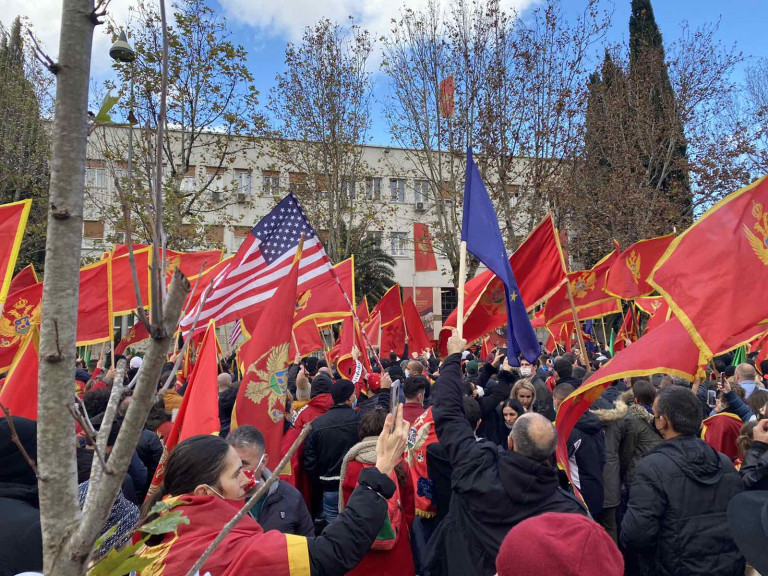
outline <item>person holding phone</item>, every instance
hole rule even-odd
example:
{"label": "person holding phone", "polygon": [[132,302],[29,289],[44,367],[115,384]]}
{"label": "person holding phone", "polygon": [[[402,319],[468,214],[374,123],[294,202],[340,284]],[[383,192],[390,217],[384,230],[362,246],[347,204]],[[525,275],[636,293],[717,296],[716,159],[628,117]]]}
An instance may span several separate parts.
{"label": "person holding phone", "polygon": [[[745,422],[756,419],[755,416],[744,401],[742,397],[733,390],[733,386],[725,376],[725,374],[721,374],[721,379],[718,388],[720,395],[720,399],[723,405],[722,412],[734,414],[740,418]],[[739,387],[743,396],[743,390],[739,385]]]}

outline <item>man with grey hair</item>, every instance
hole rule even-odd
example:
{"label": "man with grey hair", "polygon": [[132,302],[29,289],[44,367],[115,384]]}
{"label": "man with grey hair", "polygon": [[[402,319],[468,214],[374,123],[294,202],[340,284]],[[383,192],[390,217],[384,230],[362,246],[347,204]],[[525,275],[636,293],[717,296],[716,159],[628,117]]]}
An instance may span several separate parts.
{"label": "man with grey hair", "polygon": [[[311,537],[315,535],[314,524],[301,494],[296,488],[285,482],[278,480],[270,486],[269,490],[248,513],[259,523],[265,531],[277,530],[283,533]],[[254,486],[246,493],[246,497],[253,496],[263,482],[266,482],[272,474],[267,467],[268,456],[265,452],[265,442],[263,434],[252,425],[243,425],[231,431],[227,437],[227,441],[235,449],[242,461],[244,474],[255,481]]]}
{"label": "man with grey hair", "polygon": [[433,392],[436,396],[433,413],[438,441],[444,446],[452,467],[451,485],[453,490],[449,512],[436,528],[427,545],[425,567],[430,573],[450,576],[472,574],[491,575],[496,573],[495,560],[502,542],[509,530],[525,519],[547,512],[575,513],[586,515],[586,510],[577,499],[560,489],[557,472],[553,459],[557,438],[552,423],[540,414],[530,413],[520,417],[513,428],[513,451],[502,451],[492,442],[478,442],[464,409],[464,395],[461,383],[461,353],[466,347],[466,341],[455,335],[448,340],[448,356],[440,368],[440,376]]}
{"label": "man with grey hair", "polygon": [[757,375],[755,367],[748,363],[742,363],[736,366],[734,375],[737,381],[745,391],[745,396],[747,399],[758,386],[757,382]]}

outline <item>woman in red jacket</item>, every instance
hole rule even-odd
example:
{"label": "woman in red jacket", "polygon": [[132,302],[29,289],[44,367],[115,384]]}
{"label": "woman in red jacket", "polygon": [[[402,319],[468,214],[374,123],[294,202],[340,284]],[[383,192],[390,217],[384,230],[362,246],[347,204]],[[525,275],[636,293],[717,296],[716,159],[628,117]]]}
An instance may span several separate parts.
{"label": "woman in red jacket", "polygon": [[[365,576],[373,574],[380,576],[413,576],[415,572],[410,542],[410,532],[415,513],[413,484],[410,472],[405,460],[401,459],[389,476],[395,483],[397,488],[388,502],[388,518],[390,522],[399,516],[399,526],[391,526],[385,522],[369,552],[349,575],[356,576]],[[343,512],[348,501],[357,484],[362,472],[375,464],[377,438],[385,428],[386,411],[378,409],[364,417],[361,421],[359,431],[360,442],[351,448],[344,459],[341,470],[339,511]]]}

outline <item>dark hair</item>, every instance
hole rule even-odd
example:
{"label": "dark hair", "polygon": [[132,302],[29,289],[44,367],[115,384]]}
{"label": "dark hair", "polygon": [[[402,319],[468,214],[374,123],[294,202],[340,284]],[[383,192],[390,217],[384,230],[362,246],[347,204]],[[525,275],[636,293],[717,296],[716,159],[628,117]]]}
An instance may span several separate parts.
{"label": "dark hair", "polygon": [[758,421],[755,420],[744,423],[740,430],[739,435],[736,440],[736,444],[740,455],[744,457],[752,446],[754,441],[753,431]]}
{"label": "dark hair", "polygon": [[656,396],[656,388],[647,380],[639,380],[634,382],[632,388],[634,396],[639,404],[651,407]]}
{"label": "dark hair", "polygon": [[511,398],[507,400],[502,404],[502,415],[504,408],[509,407],[513,409],[519,416],[525,413],[524,409],[520,402],[517,399]]}
{"label": "dark hair", "polygon": [[566,383],[564,384],[559,384],[553,388],[553,398],[555,398],[559,401],[562,401],[568,397],[575,389],[572,385]]}
{"label": "dark hair", "polygon": [[108,404],[111,393],[109,389],[103,388],[94,390],[90,390],[83,395],[83,403],[87,413],[90,418],[105,412]]}
{"label": "dark hair", "polygon": [[358,438],[362,440],[367,437],[380,435],[384,428],[387,412],[386,410],[381,409],[377,409],[363,416],[359,425]]}
{"label": "dark hair", "polygon": [[410,376],[405,380],[404,391],[405,398],[414,398],[421,392],[425,392],[427,388],[428,383],[425,377],[420,375],[415,376]]}
{"label": "dark hair", "polygon": [[170,417],[165,410],[165,403],[163,398],[161,397],[154,402],[150,410],[145,426],[148,429],[155,432],[159,426],[166,422],[170,421]]}
{"label": "dark hair", "polygon": [[567,361],[572,365],[576,362],[576,358],[574,354],[570,352],[567,352],[562,355],[562,359]]}
{"label": "dark hair", "polygon": [[156,492],[145,504],[141,512],[145,517],[153,505],[167,495],[176,496],[187,494],[192,494],[197,486],[205,483],[217,489],[220,477],[226,465],[226,457],[230,449],[230,444],[221,437],[213,435],[200,435],[191,437],[177,445],[171,453],[167,461],[164,479]]}
{"label": "dark hair", "polygon": [[481,419],[481,411],[478,402],[470,396],[465,396],[463,401],[463,405],[465,416],[474,431]]}
{"label": "dark hair", "polygon": [[565,358],[561,358],[556,360],[554,364],[554,369],[560,378],[568,378],[572,376],[573,372],[573,367],[572,362],[570,362]]}
{"label": "dark hair", "polygon": [[254,446],[263,451],[265,448],[265,440],[263,434],[255,427],[251,425],[244,425],[230,431],[227,437],[227,442],[234,447],[239,447]]}
{"label": "dark hair", "polygon": [[702,417],[701,403],[689,389],[677,386],[669,386],[661,391],[657,397],[657,406],[656,415],[666,417],[675,431],[682,435],[696,435],[701,427]]}
{"label": "dark hair", "polygon": [[759,413],[762,408],[768,403],[768,391],[761,389],[755,389],[752,393],[747,399],[747,404],[752,412],[759,418],[761,417]]}
{"label": "dark hair", "polygon": [[389,354],[389,358],[390,362],[396,362],[398,357],[397,356],[397,355],[394,351],[390,351]]}

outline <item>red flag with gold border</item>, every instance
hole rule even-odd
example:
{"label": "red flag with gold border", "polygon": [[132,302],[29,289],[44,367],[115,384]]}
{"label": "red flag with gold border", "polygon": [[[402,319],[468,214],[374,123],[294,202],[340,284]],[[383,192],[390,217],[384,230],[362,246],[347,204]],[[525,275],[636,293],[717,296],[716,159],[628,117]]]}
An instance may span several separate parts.
{"label": "red flag with gold border", "polygon": [[[112,254],[113,258],[115,258],[129,254],[128,244],[117,244],[113,247]],[[133,247],[134,253],[139,250],[143,250],[147,248],[151,248],[151,245],[147,244],[135,244],[134,242]]]}
{"label": "red flag with gold border", "polygon": [[438,270],[430,233],[428,225],[414,221],[414,268],[415,272],[434,271]]}
{"label": "red flag with gold border", "polygon": [[12,364],[26,335],[34,325],[39,325],[40,320],[43,283],[38,283],[10,294],[3,305],[0,317],[0,371],[6,371]]}
{"label": "red flag with gold border", "polygon": [[[112,256],[112,297],[113,315],[120,316],[134,312],[138,307],[130,262],[128,255]],[[150,275],[149,270],[151,263],[151,247],[146,247],[134,251],[134,256],[138,281],[143,307],[147,308],[150,304]]]}
{"label": "red flag with gold border", "polygon": [[32,202],[31,198],[17,202],[0,205],[0,302],[4,302],[9,292],[12,278]]}
{"label": "red flag with gold border", "polygon": [[381,335],[380,350],[380,354],[386,355],[393,351],[399,356],[404,352],[406,335],[405,331],[403,310],[400,289],[400,285],[396,283],[385,293],[375,307],[371,315],[381,314],[381,324],[380,331]]}
{"label": "red flag with gold border", "polygon": [[[37,420],[38,388],[38,362],[39,340],[38,324],[33,324],[25,336],[6,378],[0,394],[0,401],[10,412],[12,416]],[[4,417],[4,414],[0,413],[0,417]]]}
{"label": "red flag with gold border", "polygon": [[636,298],[635,303],[639,309],[649,315],[650,317],[646,324],[644,334],[657,328],[669,319],[671,311],[666,301],[660,296],[649,296],[651,297]]}
{"label": "red flag with gold border", "polygon": [[308,321],[294,327],[289,356],[292,360],[297,354],[304,357],[316,351],[323,350],[323,342],[318,327],[314,321]]}
{"label": "red flag with gold border", "polygon": [[224,251],[222,250],[208,250],[192,252],[183,252],[171,250],[166,250],[166,256],[168,263],[166,274],[166,283],[170,284],[174,271],[178,269],[188,278],[200,275],[203,271],[207,270],[221,261]]}
{"label": "red flag with gold border", "polygon": [[367,298],[365,295],[358,305],[356,310],[356,314],[361,325],[365,325],[369,321],[370,317],[370,312],[368,307]]}
{"label": "red flag with gold border", "polygon": [[132,345],[146,340],[150,338],[150,335],[142,322],[139,322],[130,327],[126,334],[115,347],[115,354],[123,354],[128,347]]}
{"label": "red flag with gold border", "polygon": [[297,297],[296,308],[294,318],[294,327],[310,320],[316,320],[318,327],[339,322],[352,315],[349,304],[344,296],[345,292],[350,302],[355,303],[354,255],[333,267],[344,291],[339,289],[339,285],[331,274],[323,274],[306,287]]}
{"label": "red flag with gold border", "polygon": [[759,290],[768,283],[768,177],[764,176],[752,184],[732,193],[709,209],[690,227],[672,242],[652,273],[648,281],[666,300],[706,358],[711,358],[731,338],[756,326],[768,329],[768,311]]}
{"label": "red flag with gold border", "polygon": [[8,294],[13,294],[13,293],[38,283],[39,281],[33,264],[29,264],[13,277]]}
{"label": "red flag with gold border", "polygon": [[113,340],[114,323],[112,300],[112,284],[110,259],[108,258],[84,267],[80,269],[80,277],[76,345],[88,345]]}
{"label": "red flag with gold border", "polygon": [[674,233],[664,236],[641,240],[633,244],[622,252],[606,273],[604,289],[606,293],[625,300],[634,299],[651,294],[655,290],[646,280],[666,250],[674,239]]}
{"label": "red flag with gold border", "polygon": [[253,425],[261,431],[265,439],[267,454],[280,455],[284,423],[284,414],[287,389],[287,369],[290,363],[289,353],[292,336],[293,314],[296,300],[299,263],[301,256],[301,243],[289,273],[283,278],[255,325],[244,326],[252,336],[238,349],[238,363],[241,368],[242,379],[231,420],[231,430],[245,424]]}

